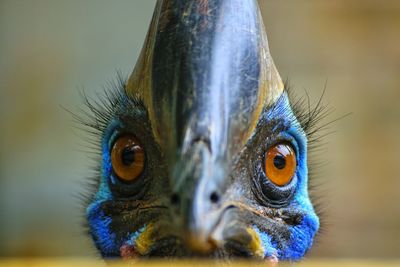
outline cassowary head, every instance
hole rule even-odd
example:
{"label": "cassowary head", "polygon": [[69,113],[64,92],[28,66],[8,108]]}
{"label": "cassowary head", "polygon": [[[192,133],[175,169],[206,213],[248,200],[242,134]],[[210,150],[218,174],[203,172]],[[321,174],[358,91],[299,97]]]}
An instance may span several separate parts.
{"label": "cassowary head", "polygon": [[272,60],[259,10],[255,0],[158,0],[143,50],[134,71],[127,82],[120,82],[119,87],[95,104],[88,102],[93,121],[85,124],[100,133],[98,148],[101,152],[95,193],[90,196],[85,210],[90,233],[98,249],[104,257],[136,258],[141,257],[193,257],[204,256],[214,258],[249,257],[271,261],[301,259],[310,248],[320,225],[308,195],[307,132],[313,114],[307,117],[295,111]]}

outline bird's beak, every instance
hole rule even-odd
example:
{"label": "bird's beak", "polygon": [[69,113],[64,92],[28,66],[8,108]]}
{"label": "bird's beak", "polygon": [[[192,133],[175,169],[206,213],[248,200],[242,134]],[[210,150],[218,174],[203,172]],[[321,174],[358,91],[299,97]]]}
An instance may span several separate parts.
{"label": "bird's beak", "polygon": [[183,153],[175,166],[173,190],[174,194],[172,198],[174,225],[176,225],[187,244],[192,250],[202,253],[208,252],[216,246],[217,242],[212,235],[220,219],[220,209],[221,195],[224,189],[225,175],[224,162],[219,162],[214,159],[207,143],[202,140],[197,140],[191,144],[189,149]]}
{"label": "bird's beak", "polygon": [[198,0],[158,0],[144,47],[136,67],[129,80],[126,89],[127,94],[141,97],[147,107],[154,135],[162,150],[168,164],[175,214],[189,245],[196,251],[207,251],[213,246],[212,233],[221,216],[221,207],[226,196],[226,188],[229,183],[229,173],[232,161],[252,135],[262,110],[276,101],[283,92],[283,84],[270,56],[265,32],[257,2],[253,0],[222,0],[218,1]]}

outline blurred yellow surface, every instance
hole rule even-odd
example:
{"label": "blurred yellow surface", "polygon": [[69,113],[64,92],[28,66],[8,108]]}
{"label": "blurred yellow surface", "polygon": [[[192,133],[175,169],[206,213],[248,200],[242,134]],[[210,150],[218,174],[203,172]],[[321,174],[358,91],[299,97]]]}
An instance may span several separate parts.
{"label": "blurred yellow surface", "polygon": [[[230,264],[221,262],[199,261],[164,261],[166,262],[157,261],[128,263],[120,262],[115,262],[108,265],[102,261],[98,261],[82,259],[10,259],[6,260],[0,260],[0,267],[17,267],[21,266],[28,267],[65,267],[74,266],[81,267],[108,266],[117,267],[121,266],[152,267],[158,266],[161,267],[178,267],[195,266],[193,267],[202,266],[228,266],[237,267],[260,266],[268,267],[268,264],[261,262],[238,262]],[[298,263],[282,263],[278,266],[288,267],[290,266],[303,267],[391,267],[400,266],[400,261],[393,260],[389,261],[367,260],[353,260],[349,259],[347,260],[311,260]]]}

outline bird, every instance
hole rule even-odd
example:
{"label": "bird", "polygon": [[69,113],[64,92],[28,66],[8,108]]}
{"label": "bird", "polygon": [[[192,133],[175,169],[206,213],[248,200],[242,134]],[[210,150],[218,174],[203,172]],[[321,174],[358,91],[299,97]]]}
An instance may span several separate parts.
{"label": "bird", "polygon": [[96,100],[84,98],[88,110],[79,119],[94,137],[92,144],[97,152],[95,173],[85,203],[85,216],[88,232],[102,257],[110,259],[138,260],[144,258],[194,258],[227,259],[246,258],[275,263],[281,261],[299,261],[311,249],[320,227],[320,216],[311,198],[309,179],[309,155],[316,132],[320,129],[316,124],[326,113],[320,101],[313,107],[303,98],[294,101],[293,92],[282,80],[271,56],[263,20],[256,0],[158,0],[142,50],[132,74],[127,80],[119,75],[116,83]]}

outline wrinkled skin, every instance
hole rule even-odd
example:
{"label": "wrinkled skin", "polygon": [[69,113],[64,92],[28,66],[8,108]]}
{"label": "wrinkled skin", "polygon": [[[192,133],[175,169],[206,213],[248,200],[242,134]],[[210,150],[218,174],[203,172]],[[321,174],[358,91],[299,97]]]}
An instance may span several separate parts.
{"label": "wrinkled skin", "polygon": [[[254,0],[185,1],[158,1],[142,54],[134,71],[127,83],[122,83],[110,99],[108,107],[99,112],[103,120],[95,125],[100,132],[101,164],[96,191],[89,200],[86,211],[90,232],[99,251],[106,258],[119,257],[130,259],[145,257],[203,257],[220,258],[247,257],[275,262],[279,260],[300,260],[311,247],[320,223],[308,196],[307,136],[291,107],[288,97],[270,56],[257,4]],[[111,159],[112,146],[118,137],[128,133],[134,135],[144,147],[146,158],[144,173],[132,183],[121,183],[113,170]],[[297,164],[293,178],[285,186],[278,186],[270,181],[263,170],[265,152],[272,146],[283,141],[295,149]]]}

